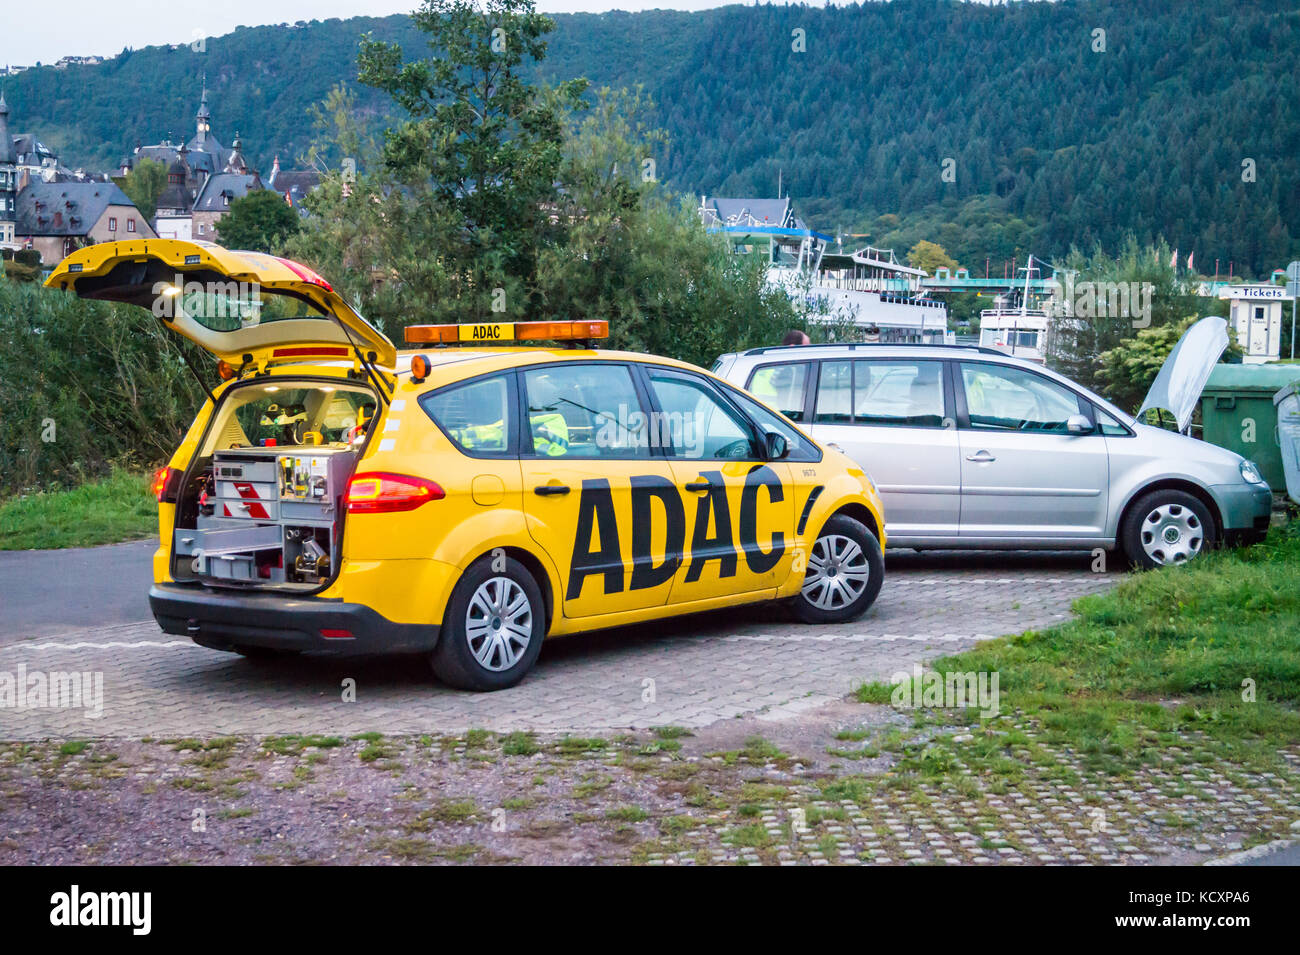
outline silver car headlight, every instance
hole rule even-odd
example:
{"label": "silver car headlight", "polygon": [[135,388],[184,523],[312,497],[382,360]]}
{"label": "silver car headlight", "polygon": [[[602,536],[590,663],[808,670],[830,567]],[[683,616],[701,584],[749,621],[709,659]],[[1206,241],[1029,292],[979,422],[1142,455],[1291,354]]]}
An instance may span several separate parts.
{"label": "silver car headlight", "polygon": [[1257,465],[1252,461],[1248,460],[1243,460],[1240,464],[1240,472],[1242,479],[1248,483],[1262,485],[1266,483],[1259,470]]}

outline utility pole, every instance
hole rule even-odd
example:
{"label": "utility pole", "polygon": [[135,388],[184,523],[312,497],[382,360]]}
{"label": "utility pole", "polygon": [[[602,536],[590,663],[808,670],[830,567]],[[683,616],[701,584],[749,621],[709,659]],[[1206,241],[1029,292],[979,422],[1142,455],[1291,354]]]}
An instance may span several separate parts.
{"label": "utility pole", "polygon": [[1300,259],[1290,262],[1286,270],[1287,280],[1287,291],[1292,301],[1292,312],[1290,358],[1294,360],[1295,356],[1296,340],[1296,300],[1300,293]]}

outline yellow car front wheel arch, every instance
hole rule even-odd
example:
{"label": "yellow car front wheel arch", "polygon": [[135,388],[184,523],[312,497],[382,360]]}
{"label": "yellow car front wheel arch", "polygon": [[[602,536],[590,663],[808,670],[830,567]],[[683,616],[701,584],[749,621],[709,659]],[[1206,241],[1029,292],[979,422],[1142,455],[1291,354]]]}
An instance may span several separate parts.
{"label": "yellow car front wheel arch", "polygon": [[836,515],[845,515],[864,525],[876,538],[879,543],[881,535],[875,516],[870,509],[863,504],[853,502],[844,504],[826,518],[826,522]]}

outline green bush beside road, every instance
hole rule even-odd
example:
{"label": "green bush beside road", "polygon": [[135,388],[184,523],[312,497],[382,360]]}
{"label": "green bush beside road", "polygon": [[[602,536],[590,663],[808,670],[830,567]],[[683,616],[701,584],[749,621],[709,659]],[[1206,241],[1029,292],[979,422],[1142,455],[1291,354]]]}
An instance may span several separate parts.
{"label": "green bush beside road", "polygon": [[0,280],[0,498],[34,490],[71,486],[110,474],[115,465],[141,472],[171,456],[200,406],[203,394],[181,359],[182,342],[212,385],[218,381],[211,357],[165,329],[145,309],[84,300],[34,284]]}
{"label": "green bush beside road", "polygon": [[150,492],[150,477],[115,469],[109,477],[89,482],[68,490],[39,491],[0,501],[0,550],[49,549],[90,546],[151,537],[157,530],[157,504]]}

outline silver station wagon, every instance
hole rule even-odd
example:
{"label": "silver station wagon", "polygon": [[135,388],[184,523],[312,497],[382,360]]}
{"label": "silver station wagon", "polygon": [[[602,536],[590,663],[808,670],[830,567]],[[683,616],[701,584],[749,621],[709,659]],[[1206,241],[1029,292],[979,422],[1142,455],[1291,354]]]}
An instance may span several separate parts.
{"label": "silver station wagon", "polygon": [[[1269,523],[1272,495],[1253,463],[1232,452],[1182,434],[1142,424],[1097,395],[1046,368],[986,347],[847,344],[759,348],[718,358],[713,371],[779,410],[821,442],[838,446],[866,469],[884,500],[888,545],[907,548],[1120,549],[1138,567],[1178,564],[1219,543],[1245,543],[1263,538]],[[1174,381],[1181,429],[1208,374],[1207,355],[1183,351],[1183,369],[1167,366],[1156,383]]]}

